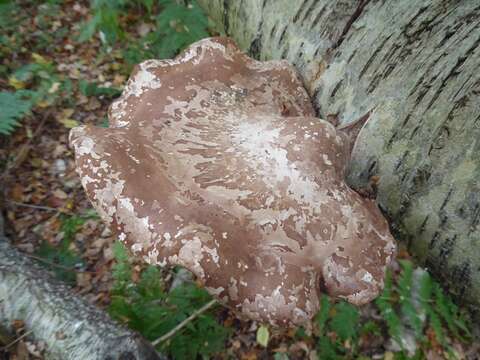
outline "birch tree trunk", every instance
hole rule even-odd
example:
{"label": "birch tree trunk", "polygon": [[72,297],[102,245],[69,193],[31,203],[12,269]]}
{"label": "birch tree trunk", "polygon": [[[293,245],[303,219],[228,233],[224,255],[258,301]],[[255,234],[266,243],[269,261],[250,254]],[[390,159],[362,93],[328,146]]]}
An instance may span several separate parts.
{"label": "birch tree trunk", "polygon": [[321,118],[337,115],[341,123],[348,123],[372,111],[370,120],[360,135],[354,151],[349,173],[349,183],[356,188],[365,187],[372,175],[380,175],[378,203],[390,219],[396,237],[406,242],[410,251],[459,298],[463,299],[476,311],[480,310],[480,20],[480,4],[478,0],[450,1],[385,0],[381,1],[367,0],[198,0],[211,17],[251,55],[262,60],[284,58],[297,66]]}
{"label": "birch tree trunk", "polygon": [[106,313],[87,302],[78,295],[72,293],[70,288],[53,278],[47,271],[12,247],[8,242],[3,233],[3,220],[0,213],[0,324],[6,327],[10,326],[14,320],[22,320],[25,324],[27,330],[32,331],[33,339],[45,341],[46,347],[45,359],[79,360],[101,359],[106,360],[158,360],[166,358],[157,353],[151,345],[139,335],[121,326],[110,319]]}

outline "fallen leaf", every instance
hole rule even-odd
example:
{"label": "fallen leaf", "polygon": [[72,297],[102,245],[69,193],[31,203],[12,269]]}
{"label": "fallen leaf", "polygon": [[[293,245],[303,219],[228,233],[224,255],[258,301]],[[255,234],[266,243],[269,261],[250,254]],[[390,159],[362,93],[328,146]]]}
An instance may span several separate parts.
{"label": "fallen leaf", "polygon": [[388,351],[384,353],[384,360],[393,360],[394,358],[394,353],[389,351]]}
{"label": "fallen leaf", "polygon": [[68,195],[62,190],[61,189],[57,189],[52,193],[56,198],[63,199],[67,199]]}
{"label": "fallen leaf", "polygon": [[26,83],[17,79],[15,76],[10,76],[12,77],[9,77],[8,83],[17,90],[23,89],[26,87]]}
{"label": "fallen leaf", "polygon": [[58,91],[60,87],[60,82],[54,82],[51,86],[48,91],[49,94],[52,94]]}
{"label": "fallen leaf", "polygon": [[44,65],[48,65],[49,63],[43,56],[37,53],[32,53],[32,58],[37,64]]}
{"label": "fallen leaf", "polygon": [[62,119],[58,120],[61,124],[62,123],[65,127],[70,129],[78,126],[79,124],[79,122],[73,119],[67,118],[66,119]]}
{"label": "fallen leaf", "polygon": [[256,340],[258,344],[264,347],[267,347],[268,345],[270,334],[269,336],[269,331],[267,327],[263,325],[261,325],[257,330],[256,336]]}

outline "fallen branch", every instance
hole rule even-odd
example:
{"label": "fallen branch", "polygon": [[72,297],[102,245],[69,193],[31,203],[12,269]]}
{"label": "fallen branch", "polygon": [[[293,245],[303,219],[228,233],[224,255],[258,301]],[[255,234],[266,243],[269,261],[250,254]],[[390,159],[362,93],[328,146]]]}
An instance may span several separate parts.
{"label": "fallen branch", "polygon": [[152,342],[152,345],[155,346],[165,341],[174,335],[180,330],[197,317],[206,311],[218,302],[215,300],[211,300],[211,301],[204,305],[204,306],[197,310],[191,315],[181,322],[171,330],[157,339]]}
{"label": "fallen branch", "polygon": [[9,348],[15,344],[19,341],[28,336],[32,333],[32,330],[26,332],[25,333],[18,337],[14,340],[2,348],[0,348],[0,351],[5,351]]}
{"label": "fallen branch", "polygon": [[139,335],[114,322],[105,312],[90,304],[80,296],[73,293],[69,287],[57,280],[44,268],[11,246],[3,232],[3,219],[0,214],[0,323],[8,328],[14,320],[22,320],[35,339],[46,343],[45,359],[80,359],[84,360],[95,359],[163,359],[148,342]]}
{"label": "fallen branch", "polygon": [[63,212],[59,209],[55,208],[46,206],[30,204],[17,202],[15,201],[7,201],[14,206],[31,208],[40,210],[56,212]]}

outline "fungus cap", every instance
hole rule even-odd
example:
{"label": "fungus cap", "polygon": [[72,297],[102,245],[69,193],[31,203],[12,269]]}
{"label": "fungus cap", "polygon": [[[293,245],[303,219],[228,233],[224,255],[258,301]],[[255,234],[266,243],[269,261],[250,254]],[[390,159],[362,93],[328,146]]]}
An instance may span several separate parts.
{"label": "fungus cap", "polygon": [[319,295],[324,292],[360,305],[373,300],[382,288],[385,270],[395,252],[395,246],[386,221],[373,201],[362,197],[346,185],[344,176],[354,138],[347,133],[352,129],[339,130],[327,122],[316,118],[307,94],[293,68],[284,61],[258,62],[241,53],[231,39],[212,38],[196,42],[174,60],[149,60],[136,67],[121,97],[113,103],[109,112],[110,128],[83,126],[71,130],[70,142],[75,151],[76,166],[87,195],[102,218],[134,254],[151,264],[184,266],[195,274],[213,296],[239,314],[276,325],[299,324],[309,320],[319,309]]}

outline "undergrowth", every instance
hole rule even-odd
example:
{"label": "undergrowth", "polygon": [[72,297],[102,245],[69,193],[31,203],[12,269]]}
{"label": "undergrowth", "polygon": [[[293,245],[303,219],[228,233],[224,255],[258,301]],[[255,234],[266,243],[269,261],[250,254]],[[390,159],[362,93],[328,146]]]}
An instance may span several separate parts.
{"label": "undergrowth", "polygon": [[[149,58],[169,58],[174,56],[191,43],[209,35],[207,18],[195,1],[157,0],[92,0],[90,6],[90,18],[80,26],[80,30],[72,35],[67,27],[61,27],[52,32],[51,25],[61,1],[40,1],[34,21],[38,31],[31,33],[22,29],[31,27],[29,15],[17,1],[0,0],[0,59],[7,59],[0,64],[0,78],[8,79],[6,88],[0,81],[0,135],[11,135],[25,117],[49,107],[74,106],[71,102],[73,90],[77,90],[86,96],[113,98],[120,94],[121,89],[101,86],[84,80],[70,79],[57,71],[55,59],[48,59],[40,54],[46,50],[56,51],[50,48],[60,39],[68,36],[73,43],[80,43],[90,41],[98,35],[103,45],[101,51],[97,55],[98,60],[112,62],[121,59],[119,73],[128,74],[133,65]],[[63,124],[69,128],[79,124],[75,121],[68,119]],[[25,64],[19,67],[16,61],[10,63],[9,58],[21,58]]]}
{"label": "undergrowth", "polygon": [[[349,359],[368,359],[368,345],[372,338],[384,337],[385,342],[392,342],[390,347],[398,350],[392,352],[392,359],[426,359],[427,354],[433,352],[445,359],[456,359],[457,355],[451,344],[455,341],[466,342],[471,339],[465,316],[427,272],[419,268],[414,269],[412,262],[402,259],[400,272],[394,276],[391,272],[387,274],[384,291],[374,303],[373,310],[377,315],[373,317],[362,314],[360,309],[344,301],[333,302],[325,294],[321,298],[321,308],[314,320],[313,334],[307,335],[303,327],[297,330],[296,339],[313,339],[316,343],[318,358],[324,360]],[[144,335],[147,339],[154,340],[166,333],[211,299],[206,291],[188,282],[168,292],[157,267],[149,266],[144,269],[138,282],[132,282],[132,266],[122,245],[118,242],[115,246],[116,263],[114,270],[114,282],[110,312],[113,316]],[[214,312],[206,312],[159,348],[177,359],[193,359],[200,355],[206,357],[223,350],[225,341],[232,330],[224,327],[218,323]],[[257,343],[265,348],[269,346],[269,331],[267,326],[263,325],[257,329]],[[288,353],[276,352],[275,359],[288,359]]]}
{"label": "undergrowth", "polygon": [[73,242],[76,234],[84,223],[90,219],[98,219],[98,215],[93,211],[87,211],[86,213],[72,216],[62,215],[61,220],[60,232],[62,236],[58,244],[52,244],[44,240],[35,254],[44,266],[53,272],[57,278],[70,284],[75,286],[76,278],[75,270],[84,267],[84,261],[75,249]]}
{"label": "undergrowth", "polygon": [[[138,282],[132,282],[132,266],[128,259],[126,251],[120,243],[115,243],[114,252],[117,262],[113,271],[114,283],[111,295],[112,299],[109,309],[111,315],[131,328],[138,331],[148,339],[153,341],[171,330],[193,313],[197,309],[209,302],[211,298],[206,291],[191,283],[186,283],[169,290],[165,287],[159,269],[153,266],[146,267],[143,271]],[[224,349],[225,342],[232,331],[218,323],[214,312],[207,312],[198,316],[184,328],[175,333],[172,337],[159,344],[159,349],[169,354],[175,359],[195,359],[199,356],[205,358]]]}

